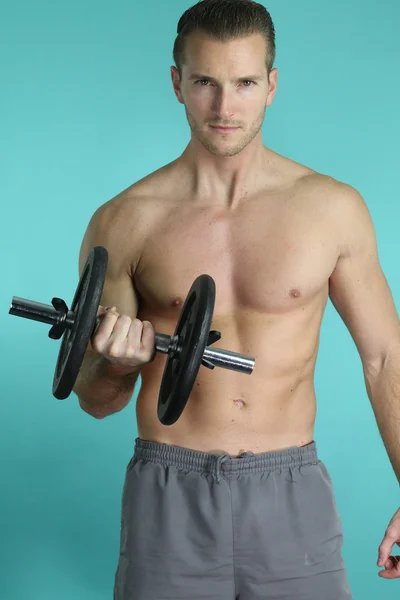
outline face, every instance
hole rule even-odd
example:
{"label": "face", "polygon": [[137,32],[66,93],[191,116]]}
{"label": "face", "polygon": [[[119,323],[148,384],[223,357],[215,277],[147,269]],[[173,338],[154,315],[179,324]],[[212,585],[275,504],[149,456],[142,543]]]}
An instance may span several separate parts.
{"label": "face", "polygon": [[259,135],[265,116],[266,107],[271,105],[276,92],[277,78],[277,68],[271,72],[269,82],[266,64],[266,40],[258,34],[227,42],[215,41],[201,32],[195,32],[187,40],[185,46],[185,63],[182,68],[182,80],[175,66],[170,68],[175,92],[178,99],[184,105],[192,134],[208,151],[217,156],[233,156],[239,153]]}

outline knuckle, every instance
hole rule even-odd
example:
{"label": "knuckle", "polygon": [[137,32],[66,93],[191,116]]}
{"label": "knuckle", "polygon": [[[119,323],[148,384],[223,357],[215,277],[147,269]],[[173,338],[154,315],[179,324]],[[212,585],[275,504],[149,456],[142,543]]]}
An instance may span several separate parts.
{"label": "knuckle", "polygon": [[107,311],[102,318],[102,320],[107,321],[112,321],[117,319],[118,315],[115,313],[111,311]]}
{"label": "knuckle", "polygon": [[153,355],[153,351],[154,351],[153,347],[149,348],[150,347],[143,349],[143,351],[141,353],[142,360],[146,363],[151,362]]}
{"label": "knuckle", "polygon": [[114,343],[112,343],[109,348],[108,351],[108,355],[113,358],[119,358],[121,353],[118,345]]}
{"label": "knuckle", "polygon": [[103,346],[101,342],[101,339],[99,339],[99,336],[95,336],[92,341],[92,346],[95,352],[102,354],[103,352]]}
{"label": "knuckle", "polygon": [[131,346],[127,349],[126,356],[129,360],[140,360],[140,357],[139,357],[137,352],[134,347]]}
{"label": "knuckle", "polygon": [[132,320],[132,323],[131,323],[129,332],[132,337],[135,341],[139,341],[141,336],[142,327],[141,326],[141,322],[136,320]]}
{"label": "knuckle", "polygon": [[132,331],[138,336],[140,337],[143,327],[141,321],[140,321],[136,319],[132,321],[131,326]]}

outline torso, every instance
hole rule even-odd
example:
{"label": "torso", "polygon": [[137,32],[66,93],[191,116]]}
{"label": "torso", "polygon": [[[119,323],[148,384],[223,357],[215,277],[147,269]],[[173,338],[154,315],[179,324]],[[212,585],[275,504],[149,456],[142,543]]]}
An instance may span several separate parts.
{"label": "torso", "polygon": [[338,259],[338,243],[331,224],[332,199],[327,191],[330,180],[277,155],[278,176],[273,186],[267,187],[252,197],[247,197],[232,210],[196,202],[180,196],[176,181],[176,166],[172,165],[141,183],[143,199],[143,221],[147,228],[139,258],[133,268],[133,282],[139,298],[138,319],[151,321],[156,332],[172,335],[189,288],[198,274],[207,273],[216,281],[216,297],[212,328],[221,332],[223,338],[213,346],[255,357],[255,367],[251,376],[219,368],[212,371],[201,367],[189,400],[179,420],[173,426],[162,426],[157,417],[158,395],[166,357],[158,353],[155,360],[143,368],[141,388],[137,400],[138,433],[141,438],[209,452],[226,452],[235,456],[244,451],[262,452],[306,444],[313,440],[316,405],[314,377],[321,323],[329,295],[329,280]]}

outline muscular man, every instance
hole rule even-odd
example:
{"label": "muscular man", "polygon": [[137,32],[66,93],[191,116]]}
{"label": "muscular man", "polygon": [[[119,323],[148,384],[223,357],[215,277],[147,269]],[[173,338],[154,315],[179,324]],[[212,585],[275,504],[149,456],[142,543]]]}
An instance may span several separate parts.
{"label": "muscular man", "polygon": [[[344,600],[352,598],[342,557],[343,534],[329,474],[318,456],[314,433],[316,400],[313,380],[322,318],[329,297],[351,332],[361,357],[367,388],[391,460],[400,481],[400,428],[393,415],[399,404],[400,362],[399,320],[388,284],[379,264],[374,229],[366,204],[354,188],[277,154],[262,144],[261,130],[266,108],[272,104],[277,88],[274,26],[266,8],[249,0],[204,0],[185,12],[179,23],[171,75],[176,98],[184,105],[191,132],[190,142],[180,157],[127,189],[94,212],[81,247],[80,269],[93,245],[103,245],[109,250],[109,263],[102,301],[103,320],[89,350],[75,388],[82,410],[100,419],[123,409],[131,399],[140,373],[141,386],[137,401],[138,435],[134,455],[127,468],[122,505],[121,547],[115,585],[115,600],[286,599]],[[251,376],[220,369],[201,369],[184,412],[175,425],[164,427],[157,418],[157,399],[166,356],[160,354],[151,362],[155,331],[173,334],[182,304],[195,277],[206,272],[216,280],[217,295],[212,328],[222,331],[221,347],[256,357],[256,366]],[[393,517],[380,550],[388,577],[400,576],[396,558],[388,558],[396,537],[400,541],[399,512]]]}

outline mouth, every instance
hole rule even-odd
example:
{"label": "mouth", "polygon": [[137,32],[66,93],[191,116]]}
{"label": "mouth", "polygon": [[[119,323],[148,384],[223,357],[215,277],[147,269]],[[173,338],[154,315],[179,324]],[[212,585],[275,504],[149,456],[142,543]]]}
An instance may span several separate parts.
{"label": "mouth", "polygon": [[216,126],[212,126],[210,125],[211,128],[218,133],[225,135],[228,135],[236,132],[239,128],[237,127],[230,127]]}

